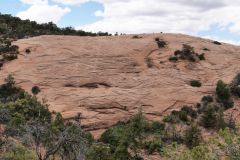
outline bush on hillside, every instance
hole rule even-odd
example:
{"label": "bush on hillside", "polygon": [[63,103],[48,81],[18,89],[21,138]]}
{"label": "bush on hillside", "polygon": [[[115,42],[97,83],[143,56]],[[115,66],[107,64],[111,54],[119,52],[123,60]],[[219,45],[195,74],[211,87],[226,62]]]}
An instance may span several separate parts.
{"label": "bush on hillside", "polygon": [[185,144],[190,148],[196,147],[197,146],[202,142],[201,133],[200,129],[195,125],[191,125],[187,130],[186,128],[185,134],[185,138],[184,136],[185,142]]}
{"label": "bush on hillside", "polygon": [[194,87],[201,87],[202,85],[200,81],[198,80],[191,80],[190,83],[191,86]]}
{"label": "bush on hillside", "polygon": [[236,96],[239,97],[240,97],[240,73],[238,73],[234,78],[230,84],[229,83],[231,93]]}
{"label": "bush on hillside", "polygon": [[169,61],[176,62],[178,61],[178,57],[176,56],[170,56],[169,59]]}
{"label": "bush on hillside", "polygon": [[31,90],[34,95],[36,95],[41,91],[39,87],[37,86],[33,86]]}
{"label": "bush on hillside", "polygon": [[205,128],[212,129],[217,129],[224,128],[226,127],[226,123],[225,123],[223,115],[223,111],[221,107],[214,105],[209,105],[206,109],[205,111],[204,109],[201,119],[201,123]]}
{"label": "bush on hillside", "polygon": [[223,44],[217,41],[213,41],[213,44],[219,45]]}

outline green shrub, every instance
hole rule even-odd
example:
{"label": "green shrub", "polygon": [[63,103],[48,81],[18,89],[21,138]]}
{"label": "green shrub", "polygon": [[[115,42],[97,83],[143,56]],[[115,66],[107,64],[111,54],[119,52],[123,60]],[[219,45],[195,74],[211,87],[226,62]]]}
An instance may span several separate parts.
{"label": "green shrub", "polygon": [[214,100],[212,96],[210,95],[206,95],[208,96],[203,96],[201,100],[203,102],[212,103]]}
{"label": "green shrub", "polygon": [[202,141],[200,129],[195,125],[191,125],[185,132],[185,142],[188,147],[191,148],[198,146]]}
{"label": "green shrub", "polygon": [[37,160],[36,154],[35,156],[34,153],[26,148],[20,145],[19,145],[17,146],[16,146],[10,151],[4,154],[3,159],[6,160]]}
{"label": "green shrub", "polygon": [[37,86],[33,86],[31,90],[34,95],[36,95],[41,91],[39,87]]}
{"label": "green shrub", "polygon": [[175,62],[178,61],[178,57],[174,56],[170,56],[169,59],[169,61]]}
{"label": "green shrub", "polygon": [[181,111],[178,112],[178,116],[181,121],[185,122],[189,121],[188,116],[186,112],[181,110]]}
{"label": "green shrub", "polygon": [[230,84],[229,86],[230,86],[231,93],[236,96],[240,97],[240,73],[238,73],[234,78]]}
{"label": "green shrub", "polygon": [[230,92],[226,84],[221,80],[220,79],[217,83],[216,91],[217,97],[221,100],[228,100],[230,97]]}
{"label": "green shrub", "polygon": [[217,158],[217,156],[207,148],[209,147],[205,145],[200,145],[195,147],[190,150],[188,150],[179,155],[175,156],[174,160],[216,160]]}
{"label": "green shrub", "polygon": [[209,105],[210,106],[207,106],[206,110],[203,111],[203,114],[201,120],[202,125],[206,128],[217,129],[217,130],[221,128],[225,128],[226,126],[226,124],[223,117],[224,116],[223,113],[223,109],[221,107]]}
{"label": "green shrub", "polygon": [[108,146],[102,143],[94,143],[88,150],[86,154],[86,160],[113,160],[113,156],[111,152],[111,148]]}
{"label": "green shrub", "polygon": [[201,87],[202,85],[200,81],[196,80],[191,80],[190,83],[191,86],[194,87]]}
{"label": "green shrub", "polygon": [[207,60],[205,58],[205,54],[203,53],[199,55],[198,54],[198,58],[201,60]]}
{"label": "green shrub", "polygon": [[159,48],[164,48],[167,44],[164,40],[160,40],[156,42],[158,43],[157,44]]}
{"label": "green shrub", "polygon": [[234,105],[234,103],[232,99],[231,98],[230,89],[228,87],[223,81],[219,80],[217,84],[216,91],[218,103],[219,101],[224,107],[226,109],[232,108]]}
{"label": "green shrub", "polygon": [[5,130],[5,134],[9,136],[19,136],[23,135],[24,131],[25,131],[24,127],[26,123],[25,117],[22,114],[18,113],[14,113],[11,118],[7,125]]}
{"label": "green shrub", "polygon": [[190,106],[183,106],[181,109],[181,111],[184,111],[185,113],[193,118],[197,118],[197,112]]}
{"label": "green shrub", "polygon": [[161,153],[163,148],[163,145],[161,141],[159,140],[154,140],[152,141],[148,141],[144,142],[144,148],[147,152],[149,154],[153,154],[155,152]]}
{"label": "green shrub", "polygon": [[165,124],[157,121],[155,121],[151,123],[151,132],[155,133],[159,133],[163,132],[165,128]]}
{"label": "green shrub", "polygon": [[170,114],[165,116],[164,115],[163,122],[172,123],[178,123],[179,121],[178,115]]}

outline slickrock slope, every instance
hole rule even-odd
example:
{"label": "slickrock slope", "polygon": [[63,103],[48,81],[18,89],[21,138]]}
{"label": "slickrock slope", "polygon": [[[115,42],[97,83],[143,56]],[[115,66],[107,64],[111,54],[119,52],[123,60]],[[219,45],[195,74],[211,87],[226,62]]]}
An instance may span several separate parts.
{"label": "slickrock slope", "polygon": [[[50,109],[62,113],[65,118],[71,118],[81,112],[82,123],[87,130],[92,130],[95,136],[99,135],[103,130],[119,121],[125,120],[136,113],[140,107],[146,114],[147,118],[156,120],[161,118],[161,115],[179,107],[184,104],[194,104],[199,101],[204,94],[213,94],[217,80],[221,79],[228,83],[240,70],[240,47],[226,44],[218,45],[214,44],[209,40],[177,34],[151,34],[142,36],[143,38],[137,39],[133,39],[131,35],[114,37],[84,37],[62,36],[43,36],[27,39],[20,40],[15,43],[20,46],[21,54],[18,59],[5,65],[0,72],[1,81],[9,74],[13,74],[17,82],[17,84],[30,92],[32,86],[36,85],[41,88],[41,92],[38,96],[47,100],[50,105]],[[206,60],[193,63],[186,61],[180,61],[176,63],[169,62],[168,57],[173,54],[175,50],[182,48],[182,44],[188,44],[194,47],[196,52],[201,53],[205,53]],[[168,46],[160,50],[155,41],[156,36],[168,42]],[[189,85],[189,81],[194,79],[200,80],[203,86],[199,88],[194,88]],[[147,64],[148,59],[153,63],[153,67],[149,68]],[[30,48],[31,52],[29,55],[25,53],[25,48]],[[203,51],[204,47],[211,51]]]}

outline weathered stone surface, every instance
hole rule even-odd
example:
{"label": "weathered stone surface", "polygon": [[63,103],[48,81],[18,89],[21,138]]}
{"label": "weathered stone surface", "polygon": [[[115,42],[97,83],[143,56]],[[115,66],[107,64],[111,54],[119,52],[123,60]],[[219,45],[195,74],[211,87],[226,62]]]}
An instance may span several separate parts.
{"label": "weathered stone surface", "polygon": [[[132,36],[105,37],[44,36],[20,40],[15,43],[20,46],[21,54],[17,60],[4,65],[0,72],[1,80],[11,73],[16,78],[17,84],[30,92],[32,86],[38,85],[41,89],[41,93],[37,96],[47,99],[51,109],[62,113],[66,119],[81,113],[83,125],[97,136],[106,128],[120,121],[127,119],[141,108],[146,113],[147,118],[156,120],[161,119],[161,115],[179,107],[184,104],[193,104],[199,101],[204,94],[213,94],[217,80],[221,79],[229,83],[236,73],[240,71],[240,47],[226,44],[216,45],[209,40],[177,34],[147,34],[138,39],[132,39]],[[193,63],[186,61],[180,61],[176,63],[169,62],[168,57],[173,54],[175,50],[182,48],[182,44],[188,44],[194,47],[196,52],[201,53],[205,53],[206,60]],[[159,49],[155,40],[155,36],[168,41],[168,47]],[[193,79],[202,81],[202,88],[197,88],[191,87],[188,82]],[[30,48],[31,51],[30,55],[25,53],[25,48]],[[151,68],[146,64],[149,60],[152,64]],[[205,47],[211,51],[204,50]]]}

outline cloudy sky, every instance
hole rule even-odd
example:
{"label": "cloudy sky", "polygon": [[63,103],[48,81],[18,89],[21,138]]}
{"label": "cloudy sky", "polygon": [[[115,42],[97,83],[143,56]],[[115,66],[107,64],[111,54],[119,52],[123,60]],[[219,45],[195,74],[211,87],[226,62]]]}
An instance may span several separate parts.
{"label": "cloudy sky", "polygon": [[0,12],[14,15],[24,19],[34,20],[40,23],[52,21],[56,23],[61,27],[70,26],[88,31],[107,31],[113,33],[117,32],[122,33],[142,33],[165,32],[184,33],[218,40],[236,44],[240,44],[240,0],[0,0]]}

